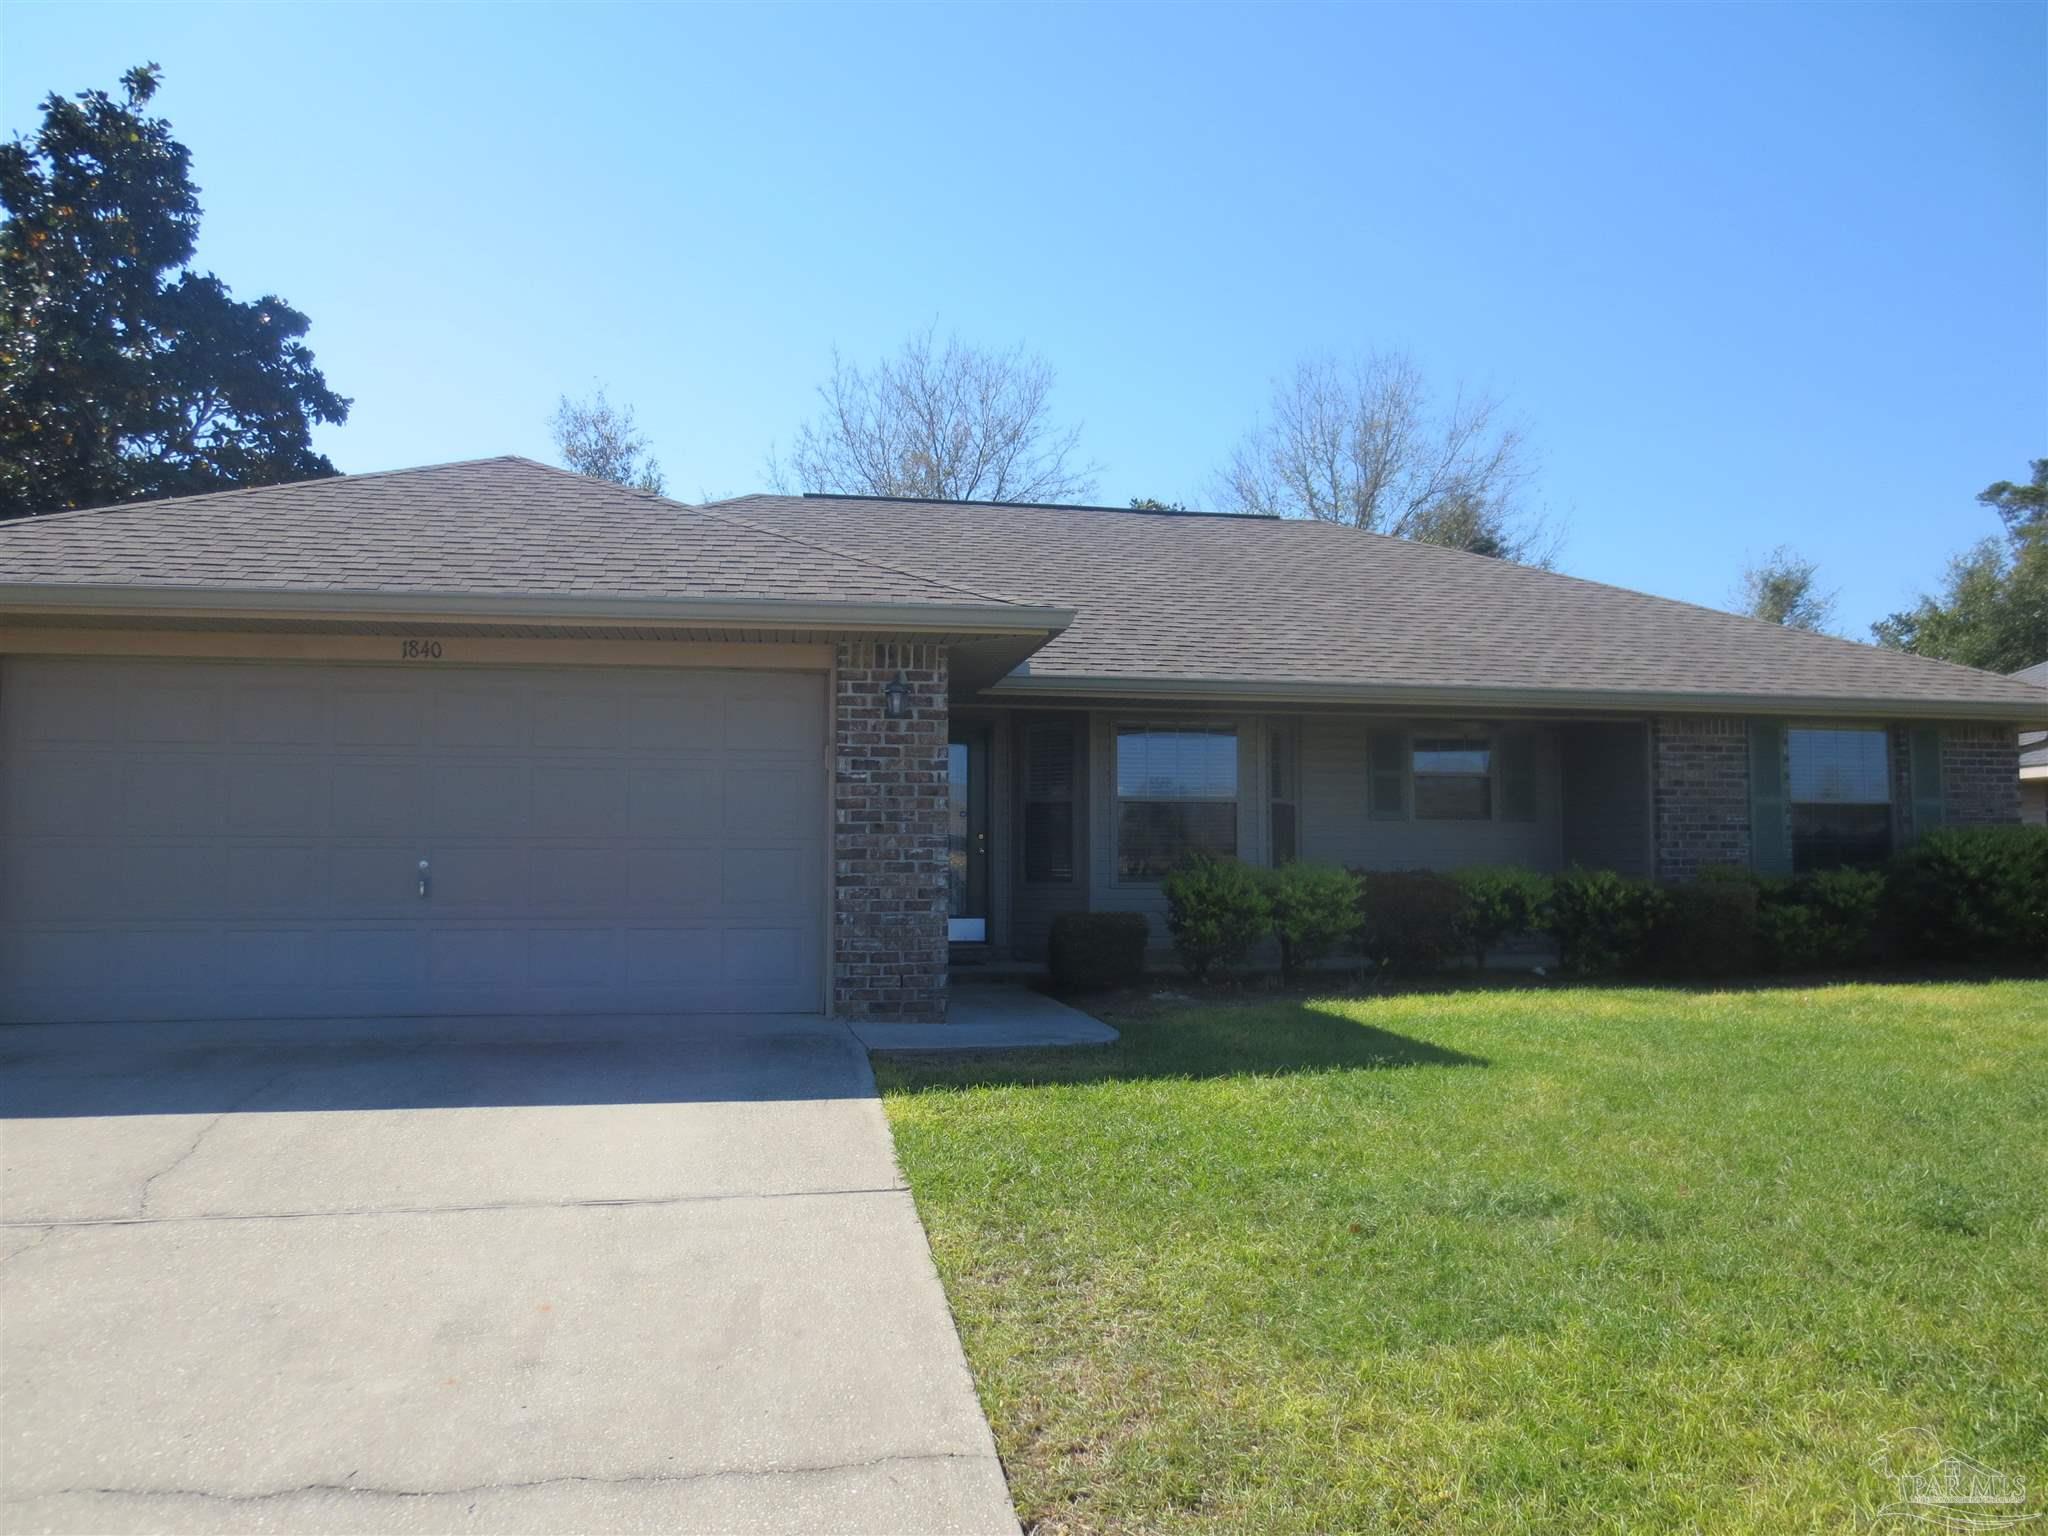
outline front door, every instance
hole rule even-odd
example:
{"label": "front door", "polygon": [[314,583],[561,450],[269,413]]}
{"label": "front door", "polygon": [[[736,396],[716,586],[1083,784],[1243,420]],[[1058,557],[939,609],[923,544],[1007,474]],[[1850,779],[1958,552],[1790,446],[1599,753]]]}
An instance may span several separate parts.
{"label": "front door", "polygon": [[954,943],[985,943],[987,939],[988,897],[988,787],[989,729],[986,725],[954,723],[949,735],[949,940]]}

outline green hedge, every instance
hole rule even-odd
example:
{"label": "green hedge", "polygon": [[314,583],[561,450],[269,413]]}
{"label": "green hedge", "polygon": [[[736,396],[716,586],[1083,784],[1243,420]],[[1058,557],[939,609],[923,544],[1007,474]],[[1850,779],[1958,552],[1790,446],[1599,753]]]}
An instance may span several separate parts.
{"label": "green hedge", "polygon": [[1167,925],[1182,963],[1195,980],[1206,980],[1214,971],[1239,968],[1272,929],[1271,902],[1261,873],[1233,860],[1197,854],[1172,871],[1161,884],[1168,906]]}
{"label": "green hedge", "polygon": [[2001,825],[1934,829],[1893,860],[1884,896],[1885,927],[1890,941],[1903,955],[1928,960],[2040,965],[2048,961],[2048,826]]}
{"label": "green hedge", "polygon": [[1143,914],[1130,912],[1075,912],[1056,915],[1051,924],[1048,949],[1048,974],[1055,989],[1065,992],[1088,992],[1135,986],[1143,981],[1150,924]]}
{"label": "green hedge", "polygon": [[1360,922],[1361,885],[1357,877],[1341,868],[1293,861],[1267,873],[1266,881],[1273,931],[1278,944],[1283,982],[1292,983],[1304,968],[1314,964],[1357,935]]}
{"label": "green hedge", "polygon": [[1461,922],[1465,908],[1462,890],[1451,877],[1431,871],[1352,871],[1363,883],[1360,935],[1362,952],[1381,969],[1403,973],[1429,972],[1443,968],[1465,949]]}

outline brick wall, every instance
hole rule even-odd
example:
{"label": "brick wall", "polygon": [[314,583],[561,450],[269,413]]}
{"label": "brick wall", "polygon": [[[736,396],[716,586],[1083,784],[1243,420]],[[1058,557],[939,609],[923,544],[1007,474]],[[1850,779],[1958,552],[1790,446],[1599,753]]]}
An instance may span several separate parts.
{"label": "brick wall", "polygon": [[[947,656],[940,645],[858,641],[838,644],[835,710],[833,1012],[844,1017],[936,1022],[945,1016],[947,976],[948,740]],[[903,719],[886,719],[883,688],[901,673],[909,691],[909,714]]]}
{"label": "brick wall", "polygon": [[1952,724],[1942,726],[1941,767],[1945,822],[1952,824],[2010,823],[2020,820],[2017,730],[2015,725]]}
{"label": "brick wall", "polygon": [[1661,717],[1651,726],[1656,879],[1667,881],[1692,879],[1704,867],[1718,865],[1748,866],[1750,860],[1748,738],[1745,720],[1727,717]]}

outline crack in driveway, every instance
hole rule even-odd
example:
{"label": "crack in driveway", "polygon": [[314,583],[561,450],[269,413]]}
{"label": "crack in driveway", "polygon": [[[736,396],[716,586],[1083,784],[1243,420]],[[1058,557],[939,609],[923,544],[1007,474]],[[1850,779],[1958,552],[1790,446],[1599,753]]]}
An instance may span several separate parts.
{"label": "crack in driveway", "polygon": [[157,1182],[183,1166],[197,1151],[210,1134],[231,1115],[244,1111],[292,1072],[288,1068],[268,1077],[247,1094],[212,1117],[198,1130],[187,1145],[165,1165],[144,1179],[139,1188],[134,1217],[147,1217],[150,1197]]}
{"label": "crack in driveway", "polygon": [[544,1478],[490,1482],[443,1488],[387,1488],[349,1483],[313,1483],[287,1488],[240,1493],[178,1487],[71,1487],[41,1492],[0,1495],[0,1504],[23,1504],[41,1499],[69,1497],[128,1497],[195,1500],[233,1504],[262,1503],[323,1494],[404,1500],[434,1499],[531,1490],[562,1485],[630,1486],[692,1483],[716,1479],[820,1476],[900,1464],[997,1461],[994,1455],[976,1452],[895,1452],[864,1459],[841,1462],[709,1468],[688,1471],[605,1474],[562,1474]]}

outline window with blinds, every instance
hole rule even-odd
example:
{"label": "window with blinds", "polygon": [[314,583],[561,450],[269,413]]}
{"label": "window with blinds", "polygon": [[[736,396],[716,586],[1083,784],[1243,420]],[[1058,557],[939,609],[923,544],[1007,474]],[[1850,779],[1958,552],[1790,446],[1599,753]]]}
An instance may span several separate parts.
{"label": "window with blinds", "polygon": [[1790,804],[1793,872],[1797,873],[1882,863],[1892,852],[1891,782],[1887,733],[1883,728],[1795,727],[1786,731],[1786,797]]}
{"label": "window with blinds", "polygon": [[1022,826],[1021,845],[1023,881],[1032,884],[1070,884],[1076,877],[1077,731],[1069,722],[1038,722],[1024,728],[1021,780]]}
{"label": "window with blinds", "polygon": [[1234,727],[1177,727],[1119,726],[1116,734],[1117,878],[1144,882],[1162,878],[1192,852],[1234,857],[1237,850],[1237,739]]}

